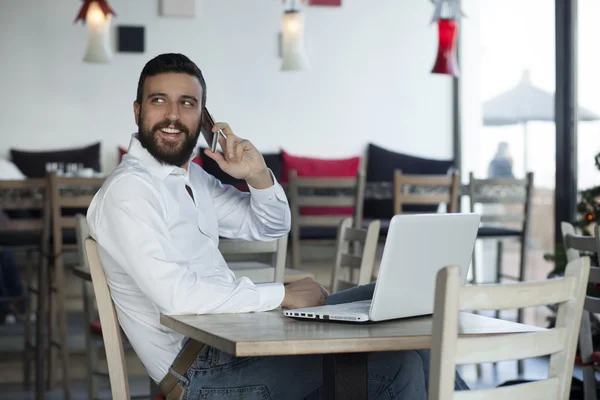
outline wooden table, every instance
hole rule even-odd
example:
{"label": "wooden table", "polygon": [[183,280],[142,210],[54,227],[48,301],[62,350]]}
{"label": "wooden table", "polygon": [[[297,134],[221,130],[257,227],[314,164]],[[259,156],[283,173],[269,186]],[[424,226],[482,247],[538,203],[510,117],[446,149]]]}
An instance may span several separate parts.
{"label": "wooden table", "polygon": [[[431,347],[432,317],[428,316],[368,324],[356,324],[294,320],[283,315],[281,309],[268,312],[236,314],[171,316],[161,315],[160,323],[186,336],[239,357],[314,354],[324,354],[324,378],[323,382],[326,398],[366,398],[367,388],[366,360],[368,352],[426,349]],[[502,333],[513,333],[540,331],[545,329],[468,313],[460,313],[460,334],[465,335],[487,336]]]}

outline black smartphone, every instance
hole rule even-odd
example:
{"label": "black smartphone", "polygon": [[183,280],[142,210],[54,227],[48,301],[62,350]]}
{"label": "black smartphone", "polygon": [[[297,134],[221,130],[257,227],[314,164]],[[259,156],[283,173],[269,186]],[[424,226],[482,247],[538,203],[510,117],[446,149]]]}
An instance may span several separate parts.
{"label": "black smartphone", "polygon": [[222,131],[212,132],[212,129],[215,123],[213,118],[208,111],[206,107],[204,107],[202,118],[201,132],[205,139],[205,140],[212,152],[216,151],[218,143],[219,134],[223,135]]}

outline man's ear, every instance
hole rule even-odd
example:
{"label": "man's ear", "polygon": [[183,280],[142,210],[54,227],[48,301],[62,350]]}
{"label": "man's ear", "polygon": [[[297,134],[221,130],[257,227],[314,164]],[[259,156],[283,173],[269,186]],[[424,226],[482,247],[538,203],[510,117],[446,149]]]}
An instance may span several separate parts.
{"label": "man's ear", "polygon": [[140,115],[141,105],[136,101],[134,101],[133,106],[134,110],[135,124],[139,126]]}

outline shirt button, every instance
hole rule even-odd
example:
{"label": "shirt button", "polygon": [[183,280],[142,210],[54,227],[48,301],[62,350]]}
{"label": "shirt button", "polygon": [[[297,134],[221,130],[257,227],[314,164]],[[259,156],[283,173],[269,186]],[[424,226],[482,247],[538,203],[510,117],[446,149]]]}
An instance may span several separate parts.
{"label": "shirt button", "polygon": [[273,198],[273,196],[269,196],[268,199],[268,200],[272,200]]}

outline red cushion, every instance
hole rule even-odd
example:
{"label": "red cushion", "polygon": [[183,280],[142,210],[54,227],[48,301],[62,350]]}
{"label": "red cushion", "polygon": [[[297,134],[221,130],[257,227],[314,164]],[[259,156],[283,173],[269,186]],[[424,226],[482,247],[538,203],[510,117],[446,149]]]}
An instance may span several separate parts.
{"label": "red cushion", "polygon": [[[282,150],[283,163],[281,180],[283,184],[289,182],[289,171],[296,170],[298,177],[353,177],[357,176],[360,163],[360,157],[354,157],[343,159],[324,159],[294,156]],[[300,214],[305,215],[329,215],[352,216],[354,211],[354,207],[300,207]]]}
{"label": "red cushion", "polygon": [[[122,160],[123,155],[127,154],[127,149],[124,148],[120,146],[118,146],[119,158],[119,164]],[[200,166],[202,166],[202,160],[200,156],[198,155],[191,161],[193,162]]]}
{"label": "red cushion", "polygon": [[590,362],[584,364],[581,360],[580,354],[576,354],[575,361],[575,365],[583,366],[596,365],[600,365],[600,351],[597,351],[592,354],[590,358]]}

